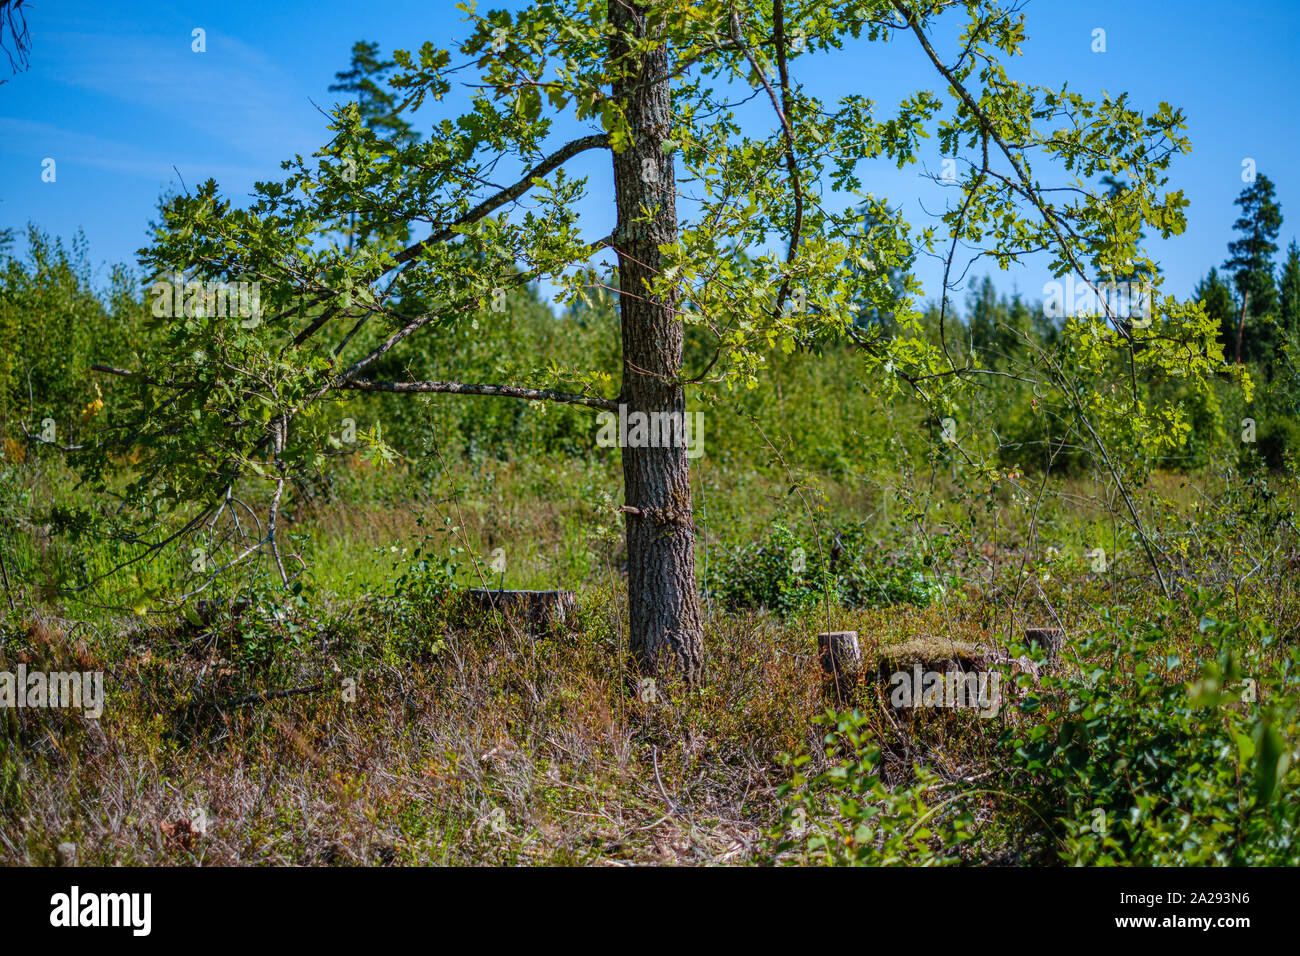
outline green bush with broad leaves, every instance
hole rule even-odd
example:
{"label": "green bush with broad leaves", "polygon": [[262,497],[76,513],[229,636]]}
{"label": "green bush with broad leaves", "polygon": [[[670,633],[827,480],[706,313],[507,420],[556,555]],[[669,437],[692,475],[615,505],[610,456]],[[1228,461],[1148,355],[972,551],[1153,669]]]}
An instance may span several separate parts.
{"label": "green bush with broad leaves", "polygon": [[[1200,596],[1199,622],[1192,637],[1185,637],[1168,604],[1154,621],[1128,619],[1082,640],[1077,647],[1081,667],[1035,680],[1021,674],[1016,704],[1003,710],[1004,727],[988,778],[977,788],[947,780],[919,760],[908,783],[892,788],[882,781],[881,732],[863,712],[826,715],[826,770],[809,775],[810,754],[789,760],[792,775],[780,792],[785,802],[781,826],[772,835],[774,860],[849,865],[932,864],[1000,858],[1005,834],[1016,831],[1042,863],[1054,860],[1071,865],[1295,865],[1300,859],[1300,802],[1294,798],[1299,775],[1293,756],[1300,736],[1300,648],[1282,644],[1256,619],[1237,619],[1221,602]],[[977,807],[1001,807],[999,828],[983,830],[973,824]]]}
{"label": "green bush with broad leaves", "polygon": [[1298,773],[1291,757],[1300,735],[1296,681],[1300,671],[1300,649],[1282,645],[1256,620],[1238,620],[1216,601],[1202,599],[1204,608],[1191,647],[1171,646],[1169,624],[1126,621],[1115,632],[1099,632],[1081,642],[1082,672],[1043,680],[1041,691],[1021,703],[1021,714],[1036,722],[1018,727],[1005,736],[1017,762],[1030,773],[1038,805],[1052,820],[1061,858],[1070,864],[1207,865],[1294,865],[1300,858],[1300,805],[1293,796]]}
{"label": "green bush with broad leaves", "polygon": [[861,713],[826,714],[815,721],[829,728],[824,740],[828,769],[810,776],[804,771],[813,758],[807,754],[786,760],[794,775],[778,790],[785,803],[780,827],[774,834],[774,859],[786,863],[836,865],[939,865],[959,862],[955,847],[972,836],[974,815],[946,792],[943,782],[931,771],[922,768],[909,786],[891,789],[882,779],[880,740]]}
{"label": "green bush with broad leaves", "polygon": [[759,543],[729,549],[708,568],[710,591],[729,610],[767,609],[784,616],[806,611],[825,601],[852,607],[881,607],[895,604],[928,605],[952,583],[937,578],[930,570],[931,558],[905,555],[893,564],[881,559],[869,537],[865,522],[842,522],[831,527],[819,535],[802,537],[778,522]]}

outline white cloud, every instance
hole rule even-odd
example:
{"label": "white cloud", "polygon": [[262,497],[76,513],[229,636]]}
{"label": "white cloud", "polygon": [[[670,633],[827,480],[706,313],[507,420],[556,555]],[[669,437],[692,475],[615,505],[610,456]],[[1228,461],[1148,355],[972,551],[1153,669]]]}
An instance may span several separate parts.
{"label": "white cloud", "polygon": [[[307,100],[306,93],[267,55],[235,38],[207,28],[206,53],[191,52],[189,29],[178,29],[170,34],[115,32],[68,32],[49,35],[43,54],[43,74],[58,82],[116,99],[151,113],[150,120],[159,120],[157,142],[148,143],[157,151],[172,158],[187,137],[202,148],[208,137],[260,161],[274,163],[297,152],[311,152],[324,140],[324,119]],[[276,168],[273,164],[262,177],[267,179]]]}

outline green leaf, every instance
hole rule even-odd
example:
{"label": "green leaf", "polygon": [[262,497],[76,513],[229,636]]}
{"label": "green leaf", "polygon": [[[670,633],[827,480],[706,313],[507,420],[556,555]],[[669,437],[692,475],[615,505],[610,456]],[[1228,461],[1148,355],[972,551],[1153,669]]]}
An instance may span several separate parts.
{"label": "green leaf", "polygon": [[1261,722],[1256,731],[1255,742],[1257,750],[1255,771],[1257,799],[1262,803],[1270,802],[1276,792],[1284,751],[1283,742],[1275,727],[1266,722]]}

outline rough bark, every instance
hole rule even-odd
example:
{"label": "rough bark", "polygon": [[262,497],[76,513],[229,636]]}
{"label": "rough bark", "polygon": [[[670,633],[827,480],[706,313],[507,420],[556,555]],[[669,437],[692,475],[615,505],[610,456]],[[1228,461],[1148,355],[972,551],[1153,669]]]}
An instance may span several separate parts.
{"label": "rough bark", "polygon": [[825,675],[834,676],[856,672],[861,667],[861,653],[857,631],[842,631],[840,632],[824,632],[817,635],[820,662]]}
{"label": "rough bark", "polygon": [[[672,116],[667,47],[629,54],[629,39],[654,36],[653,5],[621,0],[608,0],[609,16],[614,29],[609,48],[614,97],[622,107],[631,130],[633,145],[613,155],[618,224],[614,235],[619,264],[620,310],[624,366],[621,399],[629,411],[685,413],[685,393],[680,383],[684,330],[676,309],[676,295],[650,297],[646,281],[660,271],[664,258],[658,247],[677,240],[673,162],[661,144],[671,137]],[[674,447],[625,447],[622,452],[625,487],[628,566],[630,649],[640,671],[653,675],[675,669],[691,683],[702,677],[702,625],[695,577],[694,530],[686,448]]]}
{"label": "rough bark", "polygon": [[828,684],[840,700],[847,700],[853,695],[861,666],[861,653],[857,631],[825,632],[817,634],[819,654],[822,670],[829,679]]}

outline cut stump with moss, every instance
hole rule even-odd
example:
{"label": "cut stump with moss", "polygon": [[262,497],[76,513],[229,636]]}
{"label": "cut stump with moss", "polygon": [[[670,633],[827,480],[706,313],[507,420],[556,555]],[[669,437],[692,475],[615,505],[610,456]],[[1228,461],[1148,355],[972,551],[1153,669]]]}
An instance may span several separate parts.
{"label": "cut stump with moss", "polygon": [[913,670],[918,664],[923,671],[973,671],[988,670],[998,666],[1010,666],[1013,672],[1029,673],[1037,678],[1039,668],[1026,657],[1013,658],[1007,652],[985,644],[931,636],[921,636],[900,643],[879,647],[876,657],[876,669],[881,679],[887,679],[894,673]]}
{"label": "cut stump with moss", "polygon": [[923,635],[900,643],[880,647],[877,653],[877,669],[883,678],[897,671],[909,671],[919,664],[923,670],[947,670],[953,668],[965,670],[976,670],[1005,657],[989,647],[977,643]]}

